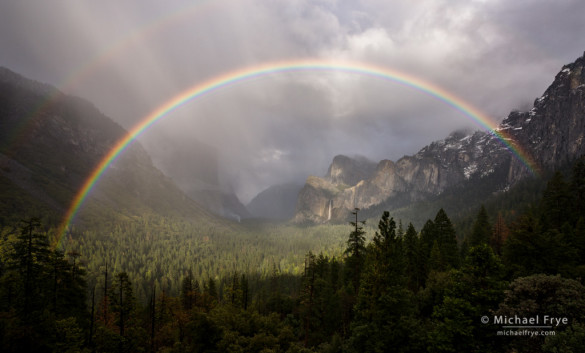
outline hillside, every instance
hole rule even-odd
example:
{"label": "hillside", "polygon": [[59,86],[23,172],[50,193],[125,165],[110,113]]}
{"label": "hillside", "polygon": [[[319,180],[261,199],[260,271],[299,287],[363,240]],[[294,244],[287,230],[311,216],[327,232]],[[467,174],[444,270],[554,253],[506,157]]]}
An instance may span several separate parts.
{"label": "hillside", "polygon": [[[102,113],[90,103],[82,99],[62,94],[54,88],[25,78],[5,68],[0,68],[0,166],[1,222],[5,224],[29,216],[41,216],[54,225],[60,220],[76,192],[98,163],[119,139],[127,133],[124,129]],[[175,184],[153,165],[151,159],[139,143],[135,141],[111,164],[86,201],[77,219],[78,224],[117,219],[128,219],[146,214],[154,214],[164,216],[176,216],[201,222],[220,224],[224,221],[212,215],[184,194]]]}

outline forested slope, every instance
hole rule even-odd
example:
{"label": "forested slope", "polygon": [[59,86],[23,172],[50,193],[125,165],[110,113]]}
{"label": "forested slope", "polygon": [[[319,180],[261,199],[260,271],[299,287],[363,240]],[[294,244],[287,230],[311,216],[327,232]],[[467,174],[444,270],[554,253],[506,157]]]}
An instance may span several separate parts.
{"label": "forested slope", "polygon": [[[383,213],[373,237],[362,224],[359,212],[350,226],[346,227],[343,255],[306,252],[301,272],[295,276],[282,273],[276,264],[263,276],[253,275],[237,258],[225,268],[228,273],[221,277],[207,277],[191,269],[183,270],[178,293],[168,290],[173,281],[153,281],[147,286],[132,282],[128,273],[110,263],[97,278],[87,274],[79,253],[51,251],[40,226],[34,219],[20,224],[20,230],[2,233],[0,288],[0,340],[5,351],[148,351],[345,352],[375,352],[391,350],[402,352],[578,352],[585,342],[585,216],[585,159],[576,162],[568,176],[558,172],[552,176],[538,199],[512,222],[490,219],[483,207],[478,212],[470,232],[464,234],[463,245],[458,244],[454,226],[443,208],[418,231],[411,223],[404,227],[387,212]],[[545,325],[526,324],[520,329],[504,327],[524,319],[538,320]],[[183,253],[196,264],[198,256],[182,248]],[[157,260],[140,259],[138,266]],[[140,241],[148,246],[155,245],[147,238]],[[173,266],[186,265],[171,259]],[[316,232],[328,240],[329,234]],[[152,247],[146,253],[158,254]],[[153,230],[161,225],[151,224]]]}

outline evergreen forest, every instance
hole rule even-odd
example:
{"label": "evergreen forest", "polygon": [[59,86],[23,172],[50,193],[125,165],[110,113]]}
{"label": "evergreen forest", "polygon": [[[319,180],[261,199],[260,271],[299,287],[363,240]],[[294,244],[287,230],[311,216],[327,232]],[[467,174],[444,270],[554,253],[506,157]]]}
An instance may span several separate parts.
{"label": "evergreen forest", "polygon": [[[271,223],[234,224],[231,228],[203,228],[183,220],[148,215],[138,219],[73,231],[58,243],[54,229],[35,217],[2,227],[0,237],[0,344],[2,352],[420,352],[582,352],[585,344],[585,159],[580,158],[566,171],[553,174],[532,201],[521,208],[496,208],[497,201],[473,210],[473,217],[453,221],[443,207],[434,210],[435,216],[420,225],[396,219],[384,210],[377,219],[365,221],[357,208],[346,225],[306,226]],[[522,319],[539,319],[540,328],[504,327],[527,324]],[[559,318],[548,326],[545,318]]]}

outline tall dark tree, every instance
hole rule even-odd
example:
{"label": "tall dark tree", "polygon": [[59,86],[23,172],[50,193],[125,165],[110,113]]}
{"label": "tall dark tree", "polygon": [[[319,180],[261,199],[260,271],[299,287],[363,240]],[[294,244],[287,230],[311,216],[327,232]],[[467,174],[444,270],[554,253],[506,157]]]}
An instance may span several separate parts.
{"label": "tall dark tree", "polygon": [[544,192],[542,200],[541,213],[544,219],[543,226],[547,229],[555,229],[560,230],[563,224],[570,221],[571,199],[569,191],[569,186],[565,181],[563,176],[560,172],[556,172],[552,178],[550,179]]}
{"label": "tall dark tree", "polygon": [[[86,325],[87,316],[85,299],[86,295],[85,271],[76,264],[69,264],[61,251],[51,250],[48,244],[46,235],[41,230],[41,225],[38,219],[33,218],[22,222],[20,233],[9,242],[1,244],[0,299],[0,344],[5,352],[22,351],[47,351],[59,349],[79,349],[83,341],[83,333],[81,327]],[[64,341],[54,340],[54,335],[65,333],[69,335]]]}
{"label": "tall dark tree", "polygon": [[405,263],[405,270],[407,277],[407,286],[411,291],[416,292],[424,285],[425,275],[426,277],[424,266],[423,255],[419,238],[417,233],[412,223],[409,223],[403,240],[403,244]]}
{"label": "tall dark tree", "polygon": [[503,251],[503,247],[506,240],[509,234],[509,230],[503,217],[501,213],[499,213],[494,224],[489,244],[493,250],[496,255],[501,256]]}
{"label": "tall dark tree", "polygon": [[570,184],[571,204],[573,209],[572,212],[572,217],[575,222],[579,220],[585,213],[585,156],[581,156],[575,163],[572,169],[571,179]]}
{"label": "tall dark tree", "polygon": [[206,309],[209,310],[217,303],[218,296],[217,285],[215,280],[213,277],[209,277],[207,283],[205,284],[204,289],[203,304]]}
{"label": "tall dark tree", "polygon": [[396,224],[386,210],[379,222],[377,231],[372,242],[368,247],[367,255],[355,311],[355,320],[352,326],[352,335],[349,341],[349,346],[352,351],[375,352],[383,350],[387,347],[400,347],[404,350],[409,340],[412,321],[408,321],[414,310],[412,293],[406,289],[405,263],[402,239],[396,235]]}
{"label": "tall dark tree", "polygon": [[40,310],[44,304],[43,300],[47,298],[47,293],[43,293],[42,289],[47,288],[47,276],[49,272],[49,263],[50,251],[46,236],[40,232],[40,221],[36,217],[22,222],[21,232],[18,236],[11,254],[11,261],[8,268],[16,270],[19,273],[22,285],[22,291],[18,297],[21,301],[21,305],[19,307],[22,311],[25,322],[33,319],[32,315],[33,311]]}
{"label": "tall dark tree", "polygon": [[193,275],[190,269],[187,274],[183,280],[181,288],[181,299],[183,307],[187,311],[191,309],[195,303],[196,298],[196,294]]}
{"label": "tall dark tree", "polygon": [[460,269],[449,272],[450,281],[451,285],[446,288],[446,292],[441,304],[435,306],[433,313],[433,328],[430,333],[431,345],[436,352],[500,352],[501,337],[497,336],[494,327],[480,322],[477,318],[497,310],[498,305],[504,296],[504,290],[507,284],[503,279],[504,269],[499,259],[487,244],[482,244],[471,248]]}
{"label": "tall dark tree", "polygon": [[423,226],[420,233],[420,241],[421,249],[423,252],[423,258],[429,258],[430,254],[433,244],[437,239],[436,238],[435,226],[432,220],[427,220]]}
{"label": "tall dark tree", "polygon": [[244,310],[247,310],[250,300],[250,290],[248,278],[246,274],[242,274],[241,277],[240,282],[242,294],[242,299],[241,297],[242,305]]}
{"label": "tall dark tree", "polygon": [[232,305],[236,307],[242,307],[242,296],[243,298],[242,291],[240,281],[240,275],[236,270],[230,277],[224,289],[225,296],[225,300]]}
{"label": "tall dark tree", "polygon": [[351,232],[347,241],[347,247],[344,253],[347,256],[346,261],[346,273],[347,277],[351,282],[354,292],[357,294],[359,287],[360,280],[365,258],[366,251],[365,242],[365,232],[363,229],[363,225],[365,225],[365,221],[358,221],[358,215],[359,209],[356,207],[352,213],[355,217],[355,221],[351,221],[350,223],[355,229]]}
{"label": "tall dark tree", "polygon": [[304,336],[303,341],[305,347],[309,346],[309,341],[313,322],[315,317],[314,312],[315,280],[316,282],[316,256],[310,251],[305,257],[305,263],[303,279],[303,287],[301,295],[301,309],[302,311]]}
{"label": "tall dark tree", "polygon": [[438,212],[433,223],[435,236],[442,256],[448,266],[456,269],[459,265],[459,252],[455,230],[452,223],[443,209],[441,208]]}
{"label": "tall dark tree", "polygon": [[483,244],[488,244],[490,240],[492,233],[492,229],[487,212],[484,206],[482,205],[474,223],[472,231],[469,238],[469,245],[472,247],[477,246]]}
{"label": "tall dark tree", "polygon": [[119,342],[119,352],[128,352],[136,349],[135,345],[137,344],[132,337],[135,332],[132,332],[136,325],[135,321],[136,300],[134,296],[132,285],[126,272],[120,272],[116,277],[110,289],[109,297],[111,298],[111,310],[115,317],[115,324],[117,325],[118,331],[120,337]]}

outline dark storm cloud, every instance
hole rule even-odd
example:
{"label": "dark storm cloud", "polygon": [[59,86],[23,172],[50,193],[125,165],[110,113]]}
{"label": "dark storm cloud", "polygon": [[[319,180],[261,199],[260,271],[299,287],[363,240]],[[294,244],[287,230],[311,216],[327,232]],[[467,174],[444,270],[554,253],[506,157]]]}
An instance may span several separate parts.
{"label": "dark storm cloud", "polygon": [[[325,0],[265,1],[261,0],[157,1],[126,2],[112,1],[23,1],[2,1],[0,15],[0,64],[34,79],[57,85],[67,92],[87,98],[123,126],[130,127],[162,103],[191,86],[231,70],[269,62],[301,58],[344,59],[386,67],[423,79],[454,93],[498,121],[514,108],[525,108],[544,91],[562,65],[575,59],[585,51],[585,2],[578,0],[465,1],[461,0],[381,1]],[[262,189],[278,182],[301,181],[309,174],[323,175],[334,154],[363,155],[376,160],[412,154],[431,141],[445,137],[450,131],[464,127],[479,128],[478,124],[447,105],[416,90],[382,80],[343,73],[306,72],[265,77],[225,89],[187,104],[144,133],[141,139],[157,164],[173,175],[172,155],[189,156],[189,150],[197,148],[194,139],[211,145],[220,159],[221,181],[246,201]],[[188,184],[188,176],[176,174],[174,178]]]}

